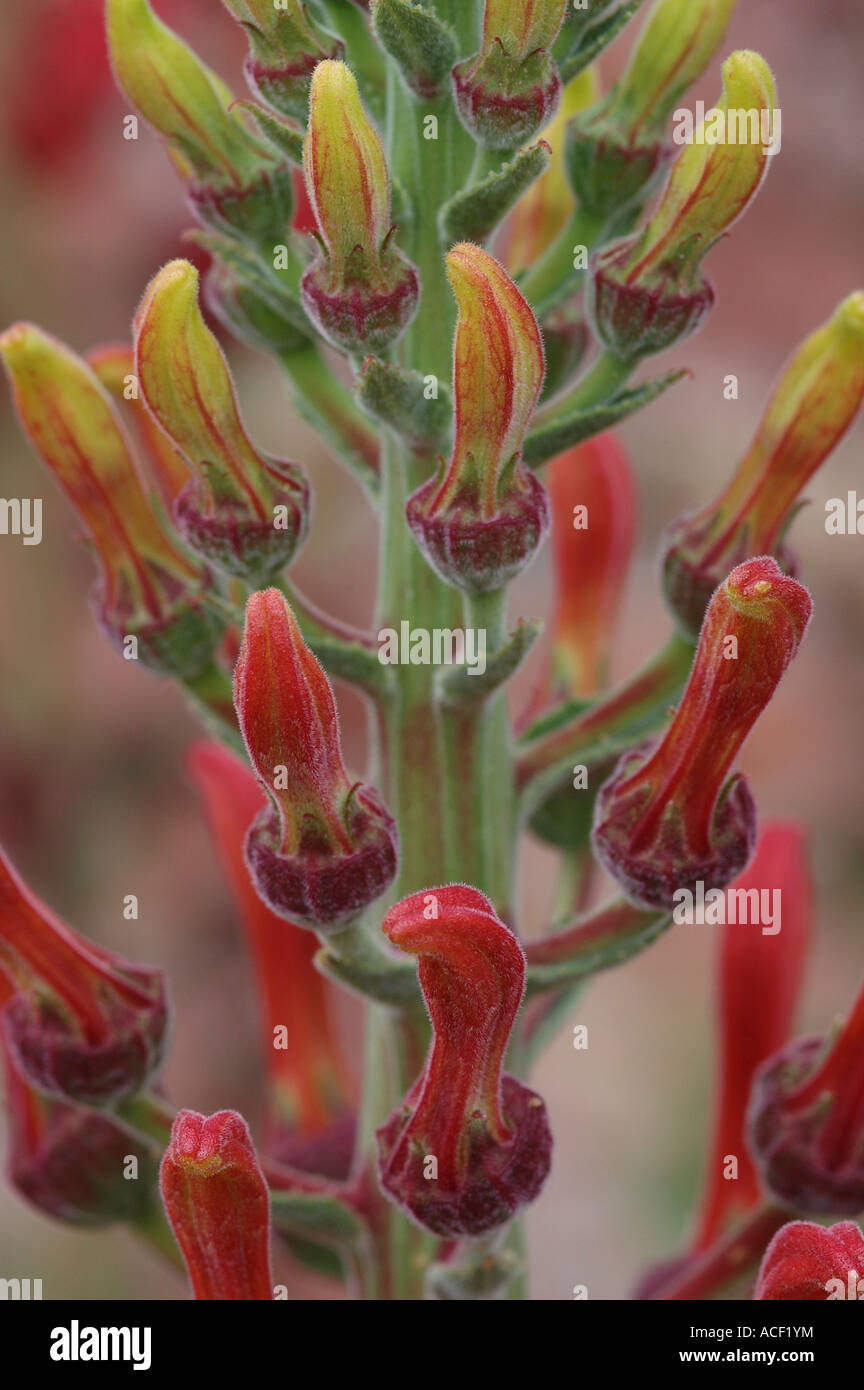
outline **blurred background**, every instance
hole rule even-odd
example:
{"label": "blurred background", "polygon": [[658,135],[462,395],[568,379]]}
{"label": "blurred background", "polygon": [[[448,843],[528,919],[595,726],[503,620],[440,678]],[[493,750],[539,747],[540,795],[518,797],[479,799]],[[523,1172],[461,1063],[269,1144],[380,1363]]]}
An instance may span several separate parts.
{"label": "blurred background", "polygon": [[[253,991],[237,926],[182,759],[198,728],[173,689],[112,653],[89,616],[91,562],[75,538],[74,517],[19,435],[5,391],[0,394],[0,495],[44,498],[42,545],[0,536],[0,839],[31,884],[69,923],[101,943],[168,971],[177,1016],[164,1082],[176,1103],[203,1111],[236,1106],[255,1125],[260,1113]],[[864,281],[864,171],[862,167],[864,12],[857,0],[740,0],[725,48],[756,47],[775,68],[783,114],[783,148],[754,207],[710,258],[719,303],[705,330],[660,364],[689,367],[693,376],[623,428],[641,489],[641,536],[616,649],[615,679],[647,659],[669,630],[656,576],[657,538],[668,519],[715,494],[751,438],[773,379],[794,346]],[[552,1176],[528,1218],[535,1298],[559,1300],[584,1283],[591,1298],[621,1299],[645,1265],[679,1248],[689,1227],[707,1145],[712,1091],[713,946],[710,928],[676,928],[636,961],[597,978],[533,1077],[548,1104],[557,1146]],[[174,255],[189,254],[183,193],[156,139],[142,126],[139,141],[121,138],[126,105],[113,88],[102,37],[100,0],[31,0],[0,13],[0,325],[31,319],[82,352],[99,343],[128,341],[131,315],[154,269]],[[864,826],[862,538],[825,535],[824,501],[864,487],[864,427],[859,423],[808,490],[812,503],[795,521],[793,542],[815,601],[816,619],[790,677],[747,745],[743,761],[764,819],[798,817],[809,826],[819,919],[800,1023],[818,1031],[848,1006],[864,968]],[[246,418],[260,447],[305,462],[317,497],[314,529],[295,571],[301,588],[347,621],[369,623],[375,582],[375,526],[363,498],[290,409],[276,365],[232,343],[230,351]],[[82,1234],[47,1220],[1,1185],[0,1275],[42,1278],[45,1298],[184,1298],[186,1285],[121,1229]],[[155,0],[155,6],[239,92],[245,44],[218,0]],[[553,856],[529,842],[520,865],[526,931],[542,930],[553,890]],[[551,578],[543,555],[514,589],[512,616],[548,614]],[[349,765],[361,770],[365,753],[364,716],[359,700],[338,688]],[[294,1296],[338,1297],[326,1282],[302,1280],[287,1266],[278,1272]],[[712,105],[719,92],[719,62],[690,94]],[[603,62],[604,77],[614,77],[632,40],[627,33]],[[589,1026],[589,1050],[574,1052],[570,1033],[577,1022]],[[123,920],[123,897],[139,896],[139,920]],[[739,400],[723,400],[723,379],[739,377]],[[515,692],[516,703],[531,689],[530,669]]]}

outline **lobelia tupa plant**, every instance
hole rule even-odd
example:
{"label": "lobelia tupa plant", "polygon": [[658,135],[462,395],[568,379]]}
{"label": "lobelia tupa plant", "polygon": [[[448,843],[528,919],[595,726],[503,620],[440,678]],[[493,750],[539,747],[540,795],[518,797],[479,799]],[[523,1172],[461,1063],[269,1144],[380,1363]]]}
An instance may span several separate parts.
{"label": "lobelia tupa plant", "polygon": [[[703,263],[770,174],[777,100],[772,70],[757,52],[723,50],[735,0],[484,0],[213,0],[213,21],[243,28],[250,95],[240,101],[143,0],[105,0],[112,69],[128,103],[165,144],[210,262],[203,284],[187,259],[153,267],[126,343],[80,356],[39,328],[19,322],[0,335],[0,351],[24,434],[75,510],[98,567],[93,611],[112,644],[176,685],[207,731],[187,758],[250,949],[260,1001],[262,1131],[231,1109],[208,1116],[172,1104],[160,1080],[171,1007],[161,971],[116,957],[65,926],[0,856],[0,1043],[6,1070],[10,1181],[35,1207],[65,1222],[126,1222],[187,1271],[195,1299],[272,1300],[275,1257],[311,1265],[366,1300],[527,1298],[521,1213],[541,1193],[553,1159],[554,1118],[529,1083],[531,1066],[587,978],[636,954],[680,921],[680,904],[700,893],[712,907],[784,890],[791,902],[783,935],[726,926],[720,944],[718,1107],[703,1205],[688,1250],[643,1277],[639,1298],[711,1297],[745,1277],[756,1298],[829,1297],[828,1280],[864,1279],[862,1235],[850,1220],[864,1208],[864,995],[836,1035],[789,1043],[810,917],[801,827],[758,827],[756,795],[735,760],[802,645],[813,606],[785,540],[800,492],[854,420],[864,397],[864,293],[853,293],[796,352],[772,395],[754,443],[719,499],[671,523],[662,542],[662,573],[674,631],[643,670],[609,689],[611,638],[636,534],[635,481],[613,427],[672,388],[684,372],[631,381],[645,359],[682,342],[706,322],[716,295]],[[379,523],[377,612],[368,632],[323,611],[296,588],[291,569],[315,520],[312,484],[288,437],[278,459],[263,452],[239,402],[228,360],[231,337],[275,359],[295,407],[362,487]],[[507,687],[530,653],[541,624],[511,611],[509,588],[548,539],[557,587],[527,709],[514,718]],[[548,932],[526,938],[513,866],[527,830],[557,853],[561,877]],[[676,148],[669,125],[678,102],[716,56],[725,60],[714,126]],[[334,679],[363,693],[372,727],[370,764],[359,777],[344,755]],[[363,1014],[366,1042],[359,1088],[343,1055],[335,1009],[343,992]],[[593,63],[637,14],[641,27],[619,80],[604,92]],[[132,1188],[119,1171],[131,1147],[142,1163]],[[731,1155],[739,1181],[719,1181]],[[598,896],[601,865],[615,885]]]}

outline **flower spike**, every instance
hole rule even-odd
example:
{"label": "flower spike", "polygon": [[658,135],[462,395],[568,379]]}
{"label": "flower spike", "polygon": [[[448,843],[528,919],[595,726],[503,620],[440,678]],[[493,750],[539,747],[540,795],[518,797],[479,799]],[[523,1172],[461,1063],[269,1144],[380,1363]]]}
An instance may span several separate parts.
{"label": "flower spike", "polygon": [[250,443],[240,416],[232,376],[219,344],[204,322],[198,303],[198,273],[188,261],[178,260],[167,264],[151,281],[135,319],[136,364],[142,395],[152,414],[187,461],[194,475],[174,504],[174,518],[187,541],[219,568],[256,585],[269,580],[293,559],[306,536],[310,506],[308,483],[299,465],[262,455]]}
{"label": "flower spike", "polygon": [[224,1110],[207,1117],[192,1111],[180,1111],[174,1122],[170,1143],[161,1162],[160,1183],[165,1210],[186,1263],[195,1298],[200,1301],[262,1301],[274,1298],[270,1261],[270,1196],[245,1122],[238,1113]]}
{"label": "flower spike", "polygon": [[306,312],[325,337],[338,348],[352,354],[378,353],[393,344],[414,317],[421,289],[416,269],[395,245],[390,203],[390,179],[381,138],[364,111],[354,75],[344,63],[327,59],[315,69],[311,84],[309,122],[303,154],[306,189],[315,214],[322,250],[302,277],[301,295]]}
{"label": "flower spike", "polygon": [[549,1170],[552,1142],[542,1098],[501,1070],[507,1046],[524,991],[525,956],[513,934],[500,922],[486,896],[469,887],[452,885],[414,894],[389,910],[382,927],[395,946],[419,957],[419,978],[433,1027],[433,1039],[424,1070],[402,1104],[378,1132],[380,1184],[387,1195],[421,1224],[441,1236],[479,1236],[503,1223],[538,1195]]}
{"label": "flower spike", "polygon": [[659,743],[624,754],[613,777],[599,791],[592,839],[599,859],[635,904],[672,911],[677,890],[695,891],[699,881],[706,888],[724,888],[747,863],[755,845],[756,812],[746,780],[739,774],[726,780],[735,756],[773,694],[799,646],[810,619],[812,605],[807,589],[781,573],[773,558],[763,557],[738,566],[715,593],[707,612],[689,682],[668,731]]}
{"label": "flower spike", "polygon": [[259,895],[276,914],[320,930],[338,929],[383,893],[396,873],[397,841],[394,821],[373,788],[349,781],[342,759],[337,711],[328,677],[304,642],[291,610],[278,589],[253,594],[247,603],[245,631],[234,679],[237,715],[253,769],[272,802],[254,821],[246,841],[246,859]]}
{"label": "flower spike", "polygon": [[448,274],[459,308],[454,351],[455,440],[449,464],[442,461],[438,474],[411,496],[405,509],[409,525],[427,560],[443,579],[466,592],[475,593],[499,589],[524,568],[546,536],[549,524],[548,500],[542,484],[521,460],[521,447],[542,388],[545,367],[540,332],[531,309],[497,261],[480,247],[460,242],[446,255]]}
{"label": "flower spike", "polygon": [[0,352],[9,375],[19,419],[31,443],[74,508],[85,529],[101,571],[92,602],[98,621],[113,644],[128,655],[127,639],[135,638],[135,655],[158,673],[192,677],[208,662],[219,639],[220,627],[202,602],[210,580],[203,566],[193,563],[161,527],[143,490],[118,413],[91,369],[60,342],[28,323],[10,327],[0,338]]}

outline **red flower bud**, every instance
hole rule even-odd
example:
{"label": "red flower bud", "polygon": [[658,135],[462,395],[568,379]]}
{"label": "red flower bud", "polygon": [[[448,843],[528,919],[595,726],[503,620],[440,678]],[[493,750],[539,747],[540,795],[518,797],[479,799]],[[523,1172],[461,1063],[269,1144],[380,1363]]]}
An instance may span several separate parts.
{"label": "red flower bud", "polygon": [[308,130],[304,146],[304,171],[307,190],[316,218],[323,253],[306,270],[301,283],[301,296],[308,316],[332,344],[348,353],[379,353],[392,345],[414,317],[421,289],[416,269],[396,247],[390,209],[390,179],[381,138],[364,111],[355,78],[345,63],[327,60],[316,67],[311,86]]}
{"label": "red flower bud", "polygon": [[446,255],[448,273],[459,307],[454,353],[455,441],[450,462],[408,499],[406,517],[416,540],[433,569],[447,582],[470,593],[499,589],[524,568],[544,539],[549,523],[548,501],[541,483],[521,461],[521,446],[543,385],[544,363],[541,337],[533,312],[496,260],[477,245],[461,242]]}
{"label": "red flower bud", "polygon": [[2,1013],[2,1030],[16,1066],[31,1083],[52,1096],[89,1105],[112,1104],[138,1092],[160,1065],[167,1024],[162,972],[132,964],[78,937],[32,894],[0,851],[0,966],[14,987]]}
{"label": "red flower bud", "polygon": [[[778,930],[765,932],[762,926],[729,921],[719,928],[719,1033],[718,1086],[715,1127],[708,1165],[708,1182],[694,1248],[708,1248],[738,1216],[760,1203],[763,1190],[745,1140],[745,1120],[752,1082],[758,1067],[789,1040],[801,985],[812,920],[812,889],[806,859],[806,841],[803,829],[792,822],[766,825],[761,833],[753,862],[731,887],[738,893],[779,893],[783,919],[774,923]],[[737,1177],[730,1181],[724,1172],[729,1156],[737,1159]]]}
{"label": "red flower bud", "polygon": [[273,802],[253,822],[246,841],[246,859],[259,895],[276,914],[322,930],[340,927],[383,893],[396,873],[397,839],[394,822],[374,788],[349,781],[342,759],[337,711],[328,677],[304,642],[290,608],[278,589],[253,594],[247,603],[245,632],[234,678],[236,710],[252,766]]}
{"label": "red flower bud", "polygon": [[201,793],[215,847],[224,868],[246,934],[256,976],[260,1012],[262,1061],[268,1081],[268,1125],[266,1151],[291,1166],[344,1179],[350,1162],[354,1124],[348,1105],[345,1069],[329,1015],[334,989],[313,964],[318,945],[315,935],[275,915],[262,901],[252,884],[244,856],[244,843],[250,822],[260,813],[267,801],[253,774],[219,743],[196,743],[189,756],[189,769]]}
{"label": "red flower bud", "polygon": [[551,50],[567,11],[567,0],[486,0],[481,51],[453,68],[454,97],[461,120],[473,137],[493,149],[515,149],[527,141],[552,119],[560,99],[561,81]]}
{"label": "red flower bud", "polygon": [[162,674],[194,675],[208,662],[219,637],[219,626],[202,602],[209,575],[200,565],[193,564],[161,527],[140,482],[127,437],[115,409],[90,367],[62,344],[30,324],[16,324],[0,337],[0,352],[9,374],[20,422],[32,444],[75,509],[91,542],[101,571],[93,603],[100,624],[114,645],[125,651],[127,638],[136,639],[138,657]]}
{"label": "red flower bud", "polygon": [[269,580],[292,560],[307,534],[310,488],[299,465],[267,457],[254,449],[242,424],[231,372],[216,339],[205,324],[197,302],[198,273],[188,261],[169,262],[152,280],[136,316],[135,329],[137,370],[144,399],[164,431],[186,459],[195,476],[174,503],[174,518],[187,541],[223,571],[255,584]]}
{"label": "red flower bud", "polygon": [[689,682],[668,731],[658,744],[645,746],[625,754],[612,778],[600,789],[592,839],[602,863],[636,904],[671,911],[676,890],[723,887],[747,864],[755,844],[755,808],[749,788],[740,774],[726,780],[734,759],[755,722],[769,702],[805,633],[812,607],[808,591],[782,573],[772,558],[762,557],[738,566],[714,595],[707,612]]}
{"label": "red flower bud", "polygon": [[[19,1194],[46,1215],[69,1223],[92,1226],[143,1219],[149,1214],[157,1169],[147,1150],[136,1153],[134,1140],[110,1117],[42,1095],[27,1082],[14,1065],[8,1050],[0,1037],[6,1076],[7,1179]],[[11,988],[0,974],[0,1004],[11,996]],[[139,1166],[134,1176],[126,1176],[128,1157],[134,1156]]]}
{"label": "red flower bud", "polygon": [[797,508],[798,495],[852,424],[864,398],[864,294],[856,292],[841,304],[832,318],[803,343],[786,368],[771,397],[751,447],[723,494],[708,506],[673,523],[667,532],[664,571],[666,597],[685,630],[698,631],[710,594],[731,567],[752,555],[773,553],[787,572],[793,567],[783,540]]}
{"label": "red flower bud", "polygon": [[174,1121],[171,1140],[161,1163],[160,1186],[166,1212],[185,1261],[196,1300],[213,1301],[273,1300],[273,1290],[270,1263],[270,1196],[245,1121],[234,1111],[221,1111],[207,1117],[192,1111],[180,1111]]}
{"label": "red flower bud", "polygon": [[388,911],[382,928],[396,946],[419,957],[419,979],[433,1026],[433,1039],[424,1070],[402,1104],[377,1132],[380,1182],[386,1194],[418,1222],[441,1236],[478,1236],[504,1223],[539,1194],[550,1167],[552,1141],[543,1099],[512,1076],[502,1073],[504,1056],[524,991],[526,957],[512,933],[500,922],[486,897],[471,887],[452,885],[411,895]]}
{"label": "red flower bud", "polygon": [[863,986],[846,1022],[834,1037],[813,1036],[796,1039],[763,1065],[755,1080],[748,1117],[749,1141],[765,1186],[780,1202],[806,1214],[856,1215],[864,1208],[864,990]]}
{"label": "red flower bud", "polygon": [[754,1300],[803,1301],[864,1300],[864,1235],[853,1222],[842,1222],[826,1228],[808,1222],[796,1221],[783,1226],[774,1237],[764,1255],[753,1296]]}

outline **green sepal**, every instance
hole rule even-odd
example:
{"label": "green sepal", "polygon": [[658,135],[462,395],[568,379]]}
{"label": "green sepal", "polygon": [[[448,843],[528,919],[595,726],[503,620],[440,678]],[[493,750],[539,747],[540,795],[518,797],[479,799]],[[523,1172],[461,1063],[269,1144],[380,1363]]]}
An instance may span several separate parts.
{"label": "green sepal", "polygon": [[534,181],[548,169],[551,161],[551,149],[545,141],[540,142],[519,152],[512,160],[459,192],[444,205],[439,215],[439,228],[442,239],[448,247],[459,241],[485,241]]}
{"label": "green sepal", "polygon": [[459,56],[455,31],[422,3],[414,3],[410,0],[372,0],[372,28],[381,46],[393,59],[408,90],[419,100],[433,102],[440,98],[449,84],[450,73]]}
{"label": "green sepal", "polygon": [[251,100],[237,100],[234,105],[248,112],[255,120],[262,134],[278,149],[290,159],[293,164],[302,167],[304,138],[305,132],[299,123],[277,115]]}
{"label": "green sepal", "polygon": [[521,619],[506,643],[488,660],[485,671],[475,676],[466,665],[438,673],[437,688],[439,696],[443,703],[452,706],[462,706],[474,704],[486,699],[493,694],[511,678],[519,668],[542,630],[542,622]]}
{"label": "green sepal", "polygon": [[602,784],[614,769],[615,758],[606,763],[595,763],[589,768],[588,787],[579,789],[573,787],[572,779],[551,792],[533,814],[529,823],[534,834],[545,843],[563,850],[571,850],[587,842],[592,824],[596,796]]}
{"label": "green sepal", "polygon": [[438,382],[438,398],[427,399],[425,394],[427,379],[418,372],[406,370],[369,355],[365,361],[356,386],[356,397],[360,405],[372,416],[387,426],[415,452],[440,452],[447,447],[452,425],[452,395],[449,387]]}
{"label": "green sepal", "polygon": [[574,26],[565,24],[553,51],[557,61],[562,81],[565,85],[590,65],[601,52],[609,45],[635,14],[644,0],[628,0],[620,8],[603,17],[595,24],[573,30]]}
{"label": "green sepal", "polygon": [[638,387],[619,392],[603,403],[553,420],[530,433],[526,439],[523,451],[524,461],[535,468],[574,446],[610,428],[651,403],[689,373],[684,369],[679,369]]}

